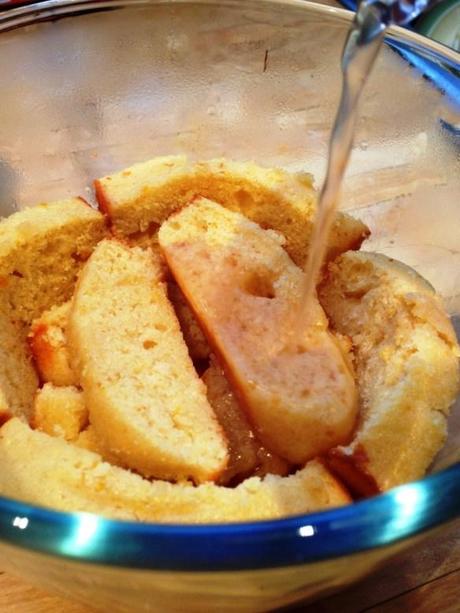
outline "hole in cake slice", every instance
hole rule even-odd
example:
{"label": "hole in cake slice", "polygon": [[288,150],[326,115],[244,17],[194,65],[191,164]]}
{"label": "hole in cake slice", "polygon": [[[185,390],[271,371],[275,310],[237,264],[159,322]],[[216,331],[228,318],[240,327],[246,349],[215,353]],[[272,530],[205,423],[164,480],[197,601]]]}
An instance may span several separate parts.
{"label": "hole in cake slice", "polygon": [[274,280],[268,271],[253,271],[245,277],[242,288],[245,292],[256,297],[271,299],[275,298],[276,294],[274,286]]}

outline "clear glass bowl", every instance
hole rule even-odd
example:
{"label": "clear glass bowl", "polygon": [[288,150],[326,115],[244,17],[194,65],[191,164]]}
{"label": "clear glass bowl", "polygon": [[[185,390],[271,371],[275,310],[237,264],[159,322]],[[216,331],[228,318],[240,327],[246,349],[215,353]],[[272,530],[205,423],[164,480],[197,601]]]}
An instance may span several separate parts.
{"label": "clear glass bowl", "polygon": [[[339,56],[352,14],[342,10],[298,1],[151,2],[147,0],[86,2],[54,0],[0,13],[0,213],[5,215],[27,204],[79,194],[92,198],[91,181],[100,175],[161,154],[186,153],[192,158],[224,156],[313,172],[320,183],[324,170],[327,140],[340,90]],[[349,507],[277,521],[213,526],[172,526],[111,521],[88,514],[66,514],[42,509],[0,498],[0,568],[21,574],[32,582],[104,610],[137,611],[269,610],[338,589],[372,570],[376,565],[431,531],[460,516],[460,410],[453,409],[448,442],[427,478]],[[405,30],[393,29],[371,77],[362,104],[355,149],[341,204],[370,224],[372,236],[364,248],[383,252],[416,267],[441,292],[458,328],[460,308],[460,180],[458,146],[460,84],[458,54]]]}

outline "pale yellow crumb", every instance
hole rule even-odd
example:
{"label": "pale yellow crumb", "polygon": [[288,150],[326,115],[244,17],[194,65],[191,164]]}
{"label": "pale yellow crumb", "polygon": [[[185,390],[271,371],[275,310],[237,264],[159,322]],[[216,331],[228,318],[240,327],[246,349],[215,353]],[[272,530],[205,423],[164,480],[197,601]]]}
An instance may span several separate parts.
{"label": "pale yellow crumb", "polygon": [[105,447],[129,466],[144,475],[176,480],[190,477],[198,482],[216,479],[225,468],[227,460],[227,443],[206,398],[205,387],[196,374],[172,307],[167,298],[161,268],[151,251],[127,247],[114,240],[99,243],[82,273],[74,297],[68,324],[68,341],[84,392],[92,424]]}
{"label": "pale yellow crumb", "polygon": [[15,498],[29,503],[65,511],[85,511],[111,518],[158,522],[202,523],[234,522],[277,518],[341,506],[351,502],[349,495],[320,462],[312,461],[294,475],[288,477],[268,476],[262,480],[256,477],[247,480],[235,488],[227,488],[208,483],[195,487],[189,483],[173,484],[163,481],[150,482],[131,472],[104,462],[97,454],[31,429],[16,419],[12,419],[0,429],[0,495]]}
{"label": "pale yellow crumb", "polygon": [[26,330],[23,325],[11,322],[9,314],[4,312],[0,303],[0,394],[3,399],[4,411],[25,419],[29,418],[32,411],[33,401],[39,382],[33,364],[26,338]]}
{"label": "pale yellow crumb", "polygon": [[43,382],[50,382],[57,386],[67,386],[78,385],[78,378],[71,366],[69,353],[67,348],[66,329],[71,303],[70,300],[62,305],[54,306],[32,322],[31,330],[28,336],[29,342],[36,366]]}
{"label": "pale yellow crumb", "polygon": [[75,441],[83,428],[87,425],[88,419],[88,414],[82,392],[75,387],[70,386],[66,387],[58,387],[50,383],[46,383],[41,389],[37,391],[34,404],[34,412],[32,420],[33,427],[52,436],[61,437],[69,441]]}
{"label": "pale yellow crumb", "polygon": [[20,211],[0,221],[0,303],[7,305],[8,313],[12,319],[28,324],[51,306],[63,303],[71,297],[79,271],[94,247],[106,234],[105,221],[102,215],[79,198],[75,198],[56,202],[44,203]]}

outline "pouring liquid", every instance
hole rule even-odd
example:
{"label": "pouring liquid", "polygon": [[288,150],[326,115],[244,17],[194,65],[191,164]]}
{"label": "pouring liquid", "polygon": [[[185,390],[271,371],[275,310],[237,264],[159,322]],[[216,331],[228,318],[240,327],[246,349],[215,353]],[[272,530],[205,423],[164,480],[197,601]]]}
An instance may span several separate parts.
{"label": "pouring liquid", "polygon": [[327,171],[319,197],[316,216],[310,244],[309,255],[306,263],[303,287],[299,303],[293,311],[293,318],[288,333],[290,341],[288,345],[297,344],[304,339],[306,329],[315,323],[310,319],[313,311],[312,304],[316,296],[316,286],[326,251],[327,241],[335,215],[343,178],[351,153],[360,96],[384,38],[385,26],[381,9],[375,5],[369,4],[364,0],[360,6],[344,47],[342,58],[342,66],[343,80],[341,98],[330,139]]}

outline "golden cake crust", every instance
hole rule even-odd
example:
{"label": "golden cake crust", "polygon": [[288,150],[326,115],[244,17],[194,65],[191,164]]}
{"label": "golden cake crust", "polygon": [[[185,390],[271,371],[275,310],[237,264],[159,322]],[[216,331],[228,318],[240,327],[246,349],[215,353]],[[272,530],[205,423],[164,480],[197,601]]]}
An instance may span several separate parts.
{"label": "golden cake crust", "polygon": [[[115,234],[126,236],[134,234],[153,233],[165,219],[197,197],[204,197],[215,201],[229,209],[243,214],[248,218],[264,227],[276,230],[286,237],[286,249],[296,264],[303,266],[306,259],[316,205],[316,194],[313,188],[311,176],[305,173],[294,175],[280,169],[264,168],[252,162],[243,162],[221,159],[192,163],[184,156],[165,156],[138,164],[117,173],[98,179],[95,183],[96,193],[100,207],[109,216]],[[329,240],[328,256],[329,260],[347,249],[357,249],[370,232],[365,224],[344,213],[338,212]]]}

